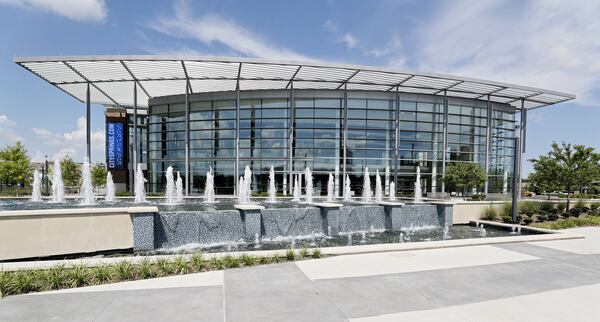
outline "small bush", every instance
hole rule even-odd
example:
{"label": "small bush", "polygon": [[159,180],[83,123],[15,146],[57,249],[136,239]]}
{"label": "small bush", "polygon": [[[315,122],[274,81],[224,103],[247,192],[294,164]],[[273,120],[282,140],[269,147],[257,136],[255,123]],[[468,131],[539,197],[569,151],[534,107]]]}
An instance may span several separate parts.
{"label": "small bush", "polygon": [[293,249],[289,248],[287,248],[285,256],[286,260],[291,261],[293,261],[295,258],[295,251]]}
{"label": "small bush", "polygon": [[126,281],[132,279],[134,275],[134,270],[132,264],[128,261],[124,260],[119,262],[113,267],[113,272],[112,274],[113,278],[117,281]]}
{"label": "small bush", "polygon": [[555,208],[553,203],[549,202],[545,201],[547,202],[541,202],[539,206],[539,209],[542,214],[548,214],[553,212]]}
{"label": "small bush", "polygon": [[549,213],[548,218],[549,220],[554,221],[558,220],[561,217],[558,214],[554,213],[550,214]]}
{"label": "small bush", "polygon": [[211,265],[216,269],[221,270],[227,268],[226,264],[224,260],[224,259],[219,258],[215,257],[212,257],[211,261]]}
{"label": "small bush", "polygon": [[89,272],[87,267],[82,265],[76,265],[66,270],[65,269],[66,280],[66,284],[70,287],[74,288],[82,286],[88,281],[89,276]]}
{"label": "small bush", "polygon": [[54,290],[58,289],[63,288],[66,283],[65,269],[63,265],[59,265],[46,270],[43,281],[45,285],[44,284],[43,290]]}
{"label": "small bush", "polygon": [[91,269],[91,280],[90,280],[92,285],[97,285],[109,282],[111,279],[111,270],[109,266],[107,265],[100,265]]}
{"label": "small bush", "polygon": [[519,214],[523,214],[528,215],[530,216],[538,213],[540,208],[539,209],[540,206],[538,202],[532,201],[520,201],[518,204],[518,210]]}
{"label": "small bush", "polygon": [[271,260],[271,261],[275,263],[279,263],[284,261],[284,257],[283,257],[278,253],[280,252],[276,252],[272,255]]}
{"label": "small bush", "polygon": [[600,202],[594,202],[590,204],[590,209],[594,212],[598,211],[600,208]]}
{"label": "small bush", "polygon": [[523,223],[526,225],[528,225],[532,223],[533,221],[532,217],[530,216],[525,216],[523,219]]}
{"label": "small bush", "polygon": [[494,205],[491,205],[485,208],[484,207],[482,219],[493,221],[494,220],[498,217],[498,213],[496,209],[492,206]]}
{"label": "small bush", "polygon": [[256,259],[254,256],[247,254],[242,254],[240,258],[241,261],[244,266],[252,266],[256,264]]}
{"label": "small bush", "polygon": [[308,250],[305,248],[303,248],[299,250],[299,254],[300,258],[304,258],[308,257]]}
{"label": "small bush", "polygon": [[260,258],[259,256],[258,262],[261,264],[266,264],[270,263],[270,258],[265,256],[261,256]]}
{"label": "small bush", "polygon": [[202,253],[196,253],[191,256],[191,265],[194,271],[196,271],[200,272],[205,270],[207,265]]}
{"label": "small bush", "polygon": [[471,198],[472,201],[482,201],[486,199],[486,196],[482,194],[475,194],[477,195],[472,195]]}
{"label": "small bush", "polygon": [[8,295],[8,290],[10,277],[8,272],[2,271],[0,271],[0,299],[5,296]]}
{"label": "small bush", "polygon": [[512,218],[513,217],[509,215],[507,216],[508,215],[503,215],[501,218],[504,223],[511,223],[513,222]]}
{"label": "small bush", "polygon": [[189,273],[191,270],[191,266],[189,262],[182,256],[177,256],[172,263],[173,267],[175,273],[180,274],[180,275]]}
{"label": "small bush", "polygon": [[227,268],[235,268],[240,267],[240,260],[236,257],[232,256],[228,254],[224,257],[223,258],[224,263]]}
{"label": "small bush", "polygon": [[533,224],[538,227],[549,229],[562,229],[578,227],[591,226],[600,226],[600,217],[590,216],[591,217],[579,218],[568,218],[568,219],[555,222]]}
{"label": "small bush", "polygon": [[22,294],[40,290],[36,287],[36,279],[37,275],[34,271],[28,270],[24,270],[12,273],[12,278],[9,282],[7,294]]}
{"label": "small bush", "polygon": [[170,262],[165,259],[161,258],[162,259],[158,259],[155,263],[155,266],[157,270],[157,275],[160,276],[166,276],[171,274],[174,272],[174,268],[172,266]]}
{"label": "small bush", "polygon": [[580,208],[574,207],[576,208],[573,208],[569,211],[570,215],[576,217],[580,217],[578,216],[582,213],[582,209]]}
{"label": "small bush", "polygon": [[153,277],[154,275],[154,267],[150,261],[148,259],[144,258],[139,264],[137,268],[137,273],[139,277],[143,279],[147,279]]}
{"label": "small bush", "polygon": [[582,200],[578,200],[575,202],[573,207],[575,208],[584,209],[582,208],[586,207],[586,203]]}
{"label": "small bush", "polygon": [[321,256],[321,250],[319,248],[315,248],[312,253],[312,257],[315,258],[320,258]]}
{"label": "small bush", "polygon": [[548,220],[548,215],[544,214],[538,216],[538,220],[541,222],[544,222]]}
{"label": "small bush", "polygon": [[557,210],[561,213],[565,211],[566,209],[567,204],[563,202],[560,203],[556,205],[558,206],[556,206]]}
{"label": "small bush", "polygon": [[502,204],[501,211],[501,216],[507,216],[512,217],[512,205],[510,202],[506,202]]}

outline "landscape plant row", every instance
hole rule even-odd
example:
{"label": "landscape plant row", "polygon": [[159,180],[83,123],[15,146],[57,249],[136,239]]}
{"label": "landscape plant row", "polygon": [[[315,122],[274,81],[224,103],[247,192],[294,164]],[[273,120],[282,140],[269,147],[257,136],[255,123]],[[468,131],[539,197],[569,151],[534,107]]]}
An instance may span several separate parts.
{"label": "landscape plant row", "polygon": [[[567,204],[562,202],[560,203],[545,202],[529,201],[525,200],[518,203],[517,219],[518,223],[527,225],[536,222],[557,221],[561,219],[567,219],[571,217],[577,218],[582,215],[591,216],[600,216],[600,202],[596,202],[588,204],[581,200],[577,201],[572,208],[567,209]],[[490,205],[484,209],[482,218],[488,220],[501,220],[507,223],[512,223],[512,203],[506,202],[498,209]]]}
{"label": "landscape plant row", "polygon": [[0,298],[7,296],[36,292],[105,284],[125,281],[129,281],[217,270],[275,263],[322,257],[320,248],[296,250],[288,249],[283,253],[276,253],[272,256],[257,256],[245,253],[238,256],[228,255],[221,257],[205,258],[202,253],[196,253],[188,257],[179,255],[171,259],[160,258],[156,260],[144,259],[136,263],[124,260],[114,264],[104,264],[93,267],[82,265],[74,265],[70,266],[60,265],[45,269],[33,269],[14,271],[0,271]]}

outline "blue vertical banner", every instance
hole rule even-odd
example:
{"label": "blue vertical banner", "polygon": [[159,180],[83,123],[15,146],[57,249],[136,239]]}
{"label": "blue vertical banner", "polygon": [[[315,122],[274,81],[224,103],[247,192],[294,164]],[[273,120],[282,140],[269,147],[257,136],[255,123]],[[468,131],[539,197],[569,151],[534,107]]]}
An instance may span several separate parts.
{"label": "blue vertical banner", "polygon": [[108,169],[116,169],[120,170],[124,169],[124,135],[123,131],[124,127],[123,123],[111,122],[106,122],[106,155],[107,165]]}

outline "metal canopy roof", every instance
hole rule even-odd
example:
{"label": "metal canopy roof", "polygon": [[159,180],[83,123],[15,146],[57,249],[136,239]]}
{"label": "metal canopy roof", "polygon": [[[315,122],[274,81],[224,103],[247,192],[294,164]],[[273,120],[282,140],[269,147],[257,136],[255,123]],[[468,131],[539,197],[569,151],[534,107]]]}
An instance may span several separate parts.
{"label": "metal canopy roof", "polygon": [[342,89],[346,86],[348,90],[387,91],[397,91],[404,93],[443,95],[445,91],[449,97],[471,98],[485,101],[489,98],[493,102],[511,104],[520,110],[523,99],[525,108],[530,109],[546,106],[574,99],[575,95],[535,88],[477,79],[430,73],[413,72],[373,67],[315,62],[300,62],[224,57],[188,56],[165,56],[145,55],[139,56],[120,55],[110,56],[18,57],[14,62],[82,102],[86,99],[87,83],[90,83],[90,103],[130,107],[134,105],[133,88],[135,81],[139,86],[137,101],[140,108],[148,107],[148,98],[170,95],[185,94],[186,80],[190,80],[190,93],[225,91],[234,91],[238,85],[240,90],[289,89],[293,84],[293,89]]}

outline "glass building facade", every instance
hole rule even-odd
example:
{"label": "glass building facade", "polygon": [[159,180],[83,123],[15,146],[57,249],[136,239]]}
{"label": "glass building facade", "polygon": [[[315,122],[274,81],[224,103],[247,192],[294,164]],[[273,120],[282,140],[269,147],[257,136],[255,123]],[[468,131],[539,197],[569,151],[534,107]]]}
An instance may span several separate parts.
{"label": "glass building facade", "polygon": [[488,169],[488,193],[506,193],[510,191],[514,156],[515,108],[507,104],[435,95],[421,95],[390,92],[348,91],[343,90],[272,90],[242,91],[238,92],[196,93],[189,95],[189,107],[184,94],[150,99],[147,127],[147,147],[149,192],[160,192],[164,189],[166,168],[171,165],[185,177],[186,154],[185,149],[186,135],[189,135],[189,191],[191,195],[203,193],[206,173],[211,167],[215,175],[215,189],[217,194],[234,194],[236,182],[235,175],[249,165],[253,173],[253,192],[266,192],[270,167],[274,168],[279,192],[290,192],[290,175],[302,173],[306,167],[312,169],[315,192],[324,196],[330,172],[336,178],[336,194],[341,196],[344,176],[349,176],[353,192],[361,194],[365,167],[368,167],[372,183],[376,172],[380,174],[387,194],[390,182],[395,181],[398,194],[412,195],[416,174],[416,167],[420,165],[423,190],[427,192],[443,192],[442,178],[444,169],[454,162],[474,162]]}

